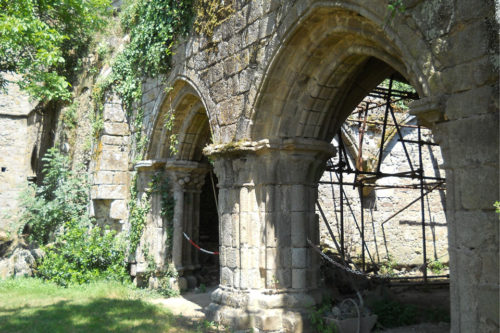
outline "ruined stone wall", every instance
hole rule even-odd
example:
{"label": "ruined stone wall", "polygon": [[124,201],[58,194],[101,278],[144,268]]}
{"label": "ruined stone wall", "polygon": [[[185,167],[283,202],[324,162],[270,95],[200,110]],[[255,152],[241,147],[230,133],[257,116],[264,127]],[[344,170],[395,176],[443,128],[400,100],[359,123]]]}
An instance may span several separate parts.
{"label": "ruined stone wall", "polygon": [[114,230],[120,231],[129,229],[127,222],[128,214],[127,202],[130,194],[130,187],[131,171],[129,159],[130,147],[130,128],[127,120],[125,111],[120,102],[115,96],[112,96],[105,101],[103,109],[103,128],[102,133],[97,141],[90,168],[91,172],[91,215],[95,217],[100,224]]}
{"label": "ruined stone wall", "polygon": [[[369,251],[365,251],[366,263],[370,262],[369,253],[376,264],[390,260],[401,265],[423,265],[421,214],[420,201],[416,202],[393,218],[385,222],[391,216],[421,196],[420,189],[398,189],[394,188],[370,190],[366,187],[364,192],[368,192],[364,197],[365,240]],[[448,253],[447,223],[445,213],[446,190],[436,190],[425,197],[426,238],[427,258],[430,261],[438,260],[444,263],[449,262]],[[359,188],[353,189],[352,185],[345,185],[343,189],[347,197],[344,201],[344,214],[345,244],[348,254],[357,261],[361,261],[361,222]],[[319,193],[319,202],[339,242],[340,232],[340,186],[332,185],[320,184],[318,189]],[[392,173],[409,171],[410,169],[402,144],[396,134],[384,149],[384,158],[381,167],[381,172]],[[442,168],[443,160],[438,146],[424,146],[422,157],[425,175],[445,178],[445,172]],[[365,133],[364,154],[371,155],[379,150],[380,128],[372,127]],[[407,185],[419,183],[408,179],[391,177],[379,179],[376,183],[380,185]],[[322,219],[320,223],[321,239],[324,244],[335,250],[334,244]],[[356,123],[343,127],[353,140],[352,144],[357,145],[359,127]],[[410,158],[414,167],[418,169],[418,146],[414,144],[407,144]],[[416,128],[402,128],[403,139],[417,141],[418,137]],[[339,181],[335,173],[324,172],[321,181]],[[432,142],[432,133],[424,128],[422,132],[422,140]],[[354,175],[345,174],[343,180],[347,183],[353,183]],[[416,119],[405,122],[406,125],[416,125]],[[351,166],[356,163],[349,154]]]}
{"label": "ruined stone wall", "polygon": [[[32,154],[37,152],[35,147],[38,137],[38,133],[40,126],[40,116],[33,111],[35,105],[31,103],[28,96],[19,90],[18,86],[12,83],[8,84],[6,92],[0,94],[0,230],[15,233],[20,226],[17,219],[19,211],[19,198],[21,194],[26,188],[28,184],[28,177],[35,176],[35,170],[32,166]],[[16,79],[10,75],[9,79]]]}

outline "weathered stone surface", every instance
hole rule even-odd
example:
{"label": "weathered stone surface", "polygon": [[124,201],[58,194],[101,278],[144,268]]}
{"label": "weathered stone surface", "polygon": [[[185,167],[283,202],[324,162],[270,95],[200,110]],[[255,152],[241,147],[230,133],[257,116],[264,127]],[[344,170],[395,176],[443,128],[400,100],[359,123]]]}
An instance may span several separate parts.
{"label": "weathered stone surface", "polygon": [[33,111],[37,101],[31,102],[28,95],[24,92],[20,91],[19,87],[14,82],[20,78],[15,75],[7,73],[2,73],[2,77],[13,82],[7,83],[5,91],[0,92],[0,229],[12,232],[17,232],[16,228],[20,227],[17,220],[19,200],[20,194],[27,185],[27,176],[33,176],[34,171],[31,167],[31,160],[34,147],[36,144],[37,134],[40,118]]}
{"label": "weathered stone surface", "polygon": [[9,73],[3,73],[2,78],[6,80],[8,83],[6,87],[6,94],[3,90],[0,94],[0,115],[22,115],[26,116],[33,110],[36,105],[37,101],[31,101],[27,93],[21,90],[15,82],[21,79],[20,75]]}
{"label": "weathered stone surface", "polygon": [[110,211],[110,218],[120,220],[128,218],[128,209],[126,200],[115,200],[111,202]]}
{"label": "weathered stone surface", "polygon": [[114,172],[110,171],[99,171],[95,173],[93,180],[94,184],[102,185],[107,184],[114,184],[113,179]]}
{"label": "weathered stone surface", "polygon": [[110,122],[116,122],[120,123],[126,121],[125,111],[122,106],[121,104],[105,104],[104,107],[103,114],[103,118],[105,122],[109,121]]}
{"label": "weathered stone surface", "polygon": [[115,171],[128,171],[128,155],[126,152],[114,151],[103,151],[99,159],[98,170]]}
{"label": "weathered stone surface", "polygon": [[478,115],[491,112],[493,113],[498,111],[498,99],[496,93],[499,88],[487,85],[479,88],[470,90],[462,93],[452,95],[448,98],[446,106],[446,116],[450,119],[458,119],[467,117],[471,115]]}
{"label": "weathered stone surface", "polygon": [[127,123],[119,123],[105,122],[104,125],[103,133],[106,135],[122,136],[130,134],[129,133],[129,127]]}
{"label": "weathered stone surface", "polygon": [[0,278],[4,279],[8,277],[13,277],[32,276],[36,267],[36,260],[43,258],[43,252],[39,249],[30,249],[23,240],[13,237],[12,239],[4,241],[0,241]]}
{"label": "weathered stone surface", "polygon": [[127,136],[116,136],[106,135],[102,135],[100,139],[103,145],[118,145],[116,146],[128,145],[129,143],[129,137]]}
{"label": "weathered stone surface", "polygon": [[91,196],[95,199],[126,199],[126,194],[128,189],[123,185],[101,185],[97,186],[92,186]]}

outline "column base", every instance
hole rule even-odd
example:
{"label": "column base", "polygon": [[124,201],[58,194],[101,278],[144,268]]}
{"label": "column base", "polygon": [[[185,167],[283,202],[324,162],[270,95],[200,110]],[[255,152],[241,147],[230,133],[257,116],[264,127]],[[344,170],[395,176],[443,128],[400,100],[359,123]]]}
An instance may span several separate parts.
{"label": "column base", "polygon": [[307,332],[311,331],[309,319],[310,308],[320,302],[323,293],[319,290],[305,292],[285,291],[274,291],[252,290],[244,291],[220,287],[211,294],[212,301],[206,310],[207,319],[215,321],[236,330],[253,330],[253,332]]}

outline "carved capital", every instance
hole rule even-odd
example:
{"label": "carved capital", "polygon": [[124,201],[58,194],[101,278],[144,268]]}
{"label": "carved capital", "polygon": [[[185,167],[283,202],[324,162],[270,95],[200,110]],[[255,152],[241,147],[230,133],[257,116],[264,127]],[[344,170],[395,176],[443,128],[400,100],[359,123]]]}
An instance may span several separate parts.
{"label": "carved capital", "polygon": [[254,142],[242,142],[235,144],[208,146],[203,152],[215,159],[215,170],[219,179],[219,187],[246,186],[256,183],[263,184],[315,184],[324,170],[327,159],[335,155],[335,149],[330,143],[312,139],[297,138],[293,139],[285,139],[273,142],[266,140]]}
{"label": "carved capital", "polygon": [[182,191],[200,191],[204,183],[206,174],[209,170],[209,166],[206,164],[190,161],[168,160],[165,166],[165,169],[169,175],[174,185],[174,189]]}
{"label": "carved capital", "polygon": [[151,180],[152,180],[155,173],[162,171],[165,166],[166,160],[143,160],[138,162],[134,166],[134,168],[137,172],[137,187],[140,192],[148,192],[150,189]]}

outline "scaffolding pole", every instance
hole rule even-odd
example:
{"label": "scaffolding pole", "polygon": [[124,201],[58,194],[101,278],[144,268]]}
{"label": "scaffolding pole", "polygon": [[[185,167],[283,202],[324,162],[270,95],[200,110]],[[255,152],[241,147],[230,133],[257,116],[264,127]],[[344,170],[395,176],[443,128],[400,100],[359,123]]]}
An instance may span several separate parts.
{"label": "scaffolding pole", "polygon": [[[367,253],[373,265],[377,266],[371,255],[365,239],[364,188],[374,189],[381,188],[410,189],[420,190],[420,196],[406,205],[381,223],[382,230],[384,224],[420,200],[420,212],[422,240],[422,257],[423,261],[422,268],[424,284],[428,283],[427,264],[427,258],[425,220],[425,203],[424,198],[435,189],[444,190],[446,186],[445,178],[428,176],[425,175],[422,154],[422,149],[424,145],[437,147],[437,143],[422,140],[421,125],[399,124],[391,104],[400,101],[418,99],[417,93],[394,89],[394,77],[390,76],[388,88],[378,87],[367,95],[369,97],[383,99],[382,103],[366,100],[353,112],[358,112],[358,119],[348,118],[347,122],[359,123],[358,144],[358,155],[355,160],[353,169],[350,165],[346,149],[342,136],[342,128],[337,132],[338,144],[338,161],[336,165],[331,159],[327,164],[326,171],[330,172],[330,181],[320,181],[319,184],[329,184],[332,188],[332,200],[335,200],[333,185],[339,185],[339,216],[335,208],[335,216],[337,220],[337,230],[340,234],[338,243],[318,200],[317,205],[329,233],[340,255],[342,263],[347,266],[346,257],[354,264],[346,250],[345,237],[345,214],[344,205],[347,204],[361,238],[361,271],[367,272],[365,253]],[[408,163],[410,171],[388,173],[381,171],[382,162],[386,143],[387,126],[395,127],[396,132],[403,147],[405,157]],[[367,124],[378,125],[382,126],[381,142],[378,151],[378,160],[374,171],[364,170],[362,150],[364,137]],[[360,224],[359,226],[354,211],[344,190],[344,186],[351,186],[358,189],[360,204]],[[393,177],[416,180],[414,184],[393,185],[375,184],[376,181],[386,177]],[[368,111],[377,108],[385,107],[383,121],[376,121],[368,120]],[[418,144],[418,169],[412,162],[407,145]],[[405,139],[401,128],[411,128],[417,130],[418,140]],[[354,173],[354,181],[345,181],[344,175],[350,175]],[[337,182],[333,180],[331,173],[336,173]],[[387,121],[391,117],[392,122]]]}

